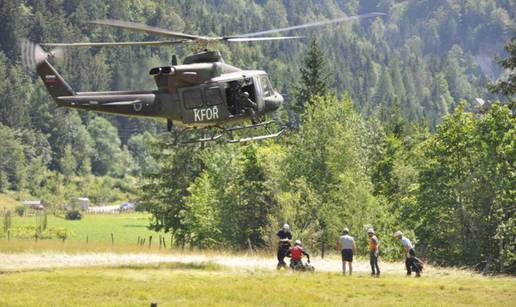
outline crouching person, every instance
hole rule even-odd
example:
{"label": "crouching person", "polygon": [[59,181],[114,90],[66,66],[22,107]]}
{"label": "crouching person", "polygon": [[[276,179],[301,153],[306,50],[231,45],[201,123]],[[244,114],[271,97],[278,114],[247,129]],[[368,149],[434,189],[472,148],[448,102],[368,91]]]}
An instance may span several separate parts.
{"label": "crouching person", "polygon": [[291,257],[290,263],[290,267],[295,270],[299,270],[303,271],[305,270],[305,266],[302,261],[302,257],[304,254],[307,258],[307,263],[310,264],[310,255],[303,249],[302,244],[300,240],[296,240],[295,243],[294,247],[292,247],[289,251],[287,256]]}
{"label": "crouching person", "polygon": [[416,274],[416,277],[421,277],[421,270],[422,264],[420,260],[416,256],[415,251],[409,239],[405,237],[401,231],[397,231],[394,235],[400,241],[404,248],[406,255],[405,263],[407,272],[407,276],[410,276],[413,270]]}

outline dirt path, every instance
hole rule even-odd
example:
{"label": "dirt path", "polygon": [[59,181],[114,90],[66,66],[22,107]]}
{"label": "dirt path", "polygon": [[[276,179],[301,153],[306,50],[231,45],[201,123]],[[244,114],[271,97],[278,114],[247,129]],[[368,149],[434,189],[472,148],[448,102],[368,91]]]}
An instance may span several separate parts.
{"label": "dirt path", "polygon": [[[259,270],[274,270],[276,265],[276,261],[273,257],[269,258],[245,256],[222,256],[167,254],[121,253],[67,253],[57,252],[35,253],[25,252],[23,253],[0,253],[0,272],[72,267],[136,265],[159,263],[215,263],[236,270],[244,270],[248,271]],[[341,264],[340,260],[336,258],[325,259],[315,258],[312,262],[317,271],[334,272],[340,272],[341,268]],[[384,273],[403,273],[403,264],[401,263],[381,263],[381,268]],[[354,271],[358,273],[368,273],[370,269],[368,261],[354,261]]]}

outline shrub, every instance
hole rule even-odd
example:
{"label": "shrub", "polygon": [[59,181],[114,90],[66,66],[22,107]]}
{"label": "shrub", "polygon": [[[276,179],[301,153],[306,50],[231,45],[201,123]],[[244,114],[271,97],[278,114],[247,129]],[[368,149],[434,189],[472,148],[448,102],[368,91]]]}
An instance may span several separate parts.
{"label": "shrub", "polygon": [[146,208],[142,202],[139,201],[135,203],[135,211],[138,212],[142,212],[146,211]]}
{"label": "shrub", "polygon": [[65,216],[65,219],[70,220],[78,220],[82,219],[82,215],[80,211],[78,210],[70,210],[69,212],[68,210]]}
{"label": "shrub", "polygon": [[24,214],[26,210],[27,209],[23,206],[19,206],[15,208],[15,212],[18,216],[22,217]]}

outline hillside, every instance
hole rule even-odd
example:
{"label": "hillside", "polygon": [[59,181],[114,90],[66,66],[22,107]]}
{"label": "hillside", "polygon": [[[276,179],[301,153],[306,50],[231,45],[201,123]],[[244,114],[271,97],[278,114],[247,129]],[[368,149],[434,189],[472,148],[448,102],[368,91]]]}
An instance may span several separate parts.
{"label": "hillside", "polygon": [[13,211],[16,207],[21,205],[21,202],[18,201],[14,199],[11,195],[2,193],[0,193],[0,212],[5,210],[9,210]]}

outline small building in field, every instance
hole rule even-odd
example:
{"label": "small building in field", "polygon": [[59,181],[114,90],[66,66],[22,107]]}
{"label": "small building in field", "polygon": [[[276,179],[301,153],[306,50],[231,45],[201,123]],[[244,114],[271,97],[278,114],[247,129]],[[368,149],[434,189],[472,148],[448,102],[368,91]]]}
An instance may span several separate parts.
{"label": "small building in field", "polygon": [[78,207],[82,210],[83,210],[87,211],[90,205],[90,201],[89,198],[85,197],[78,197],[76,200]]}
{"label": "small building in field", "polygon": [[43,204],[43,201],[39,200],[22,200],[22,203],[25,207],[37,210],[44,210],[45,208]]}

